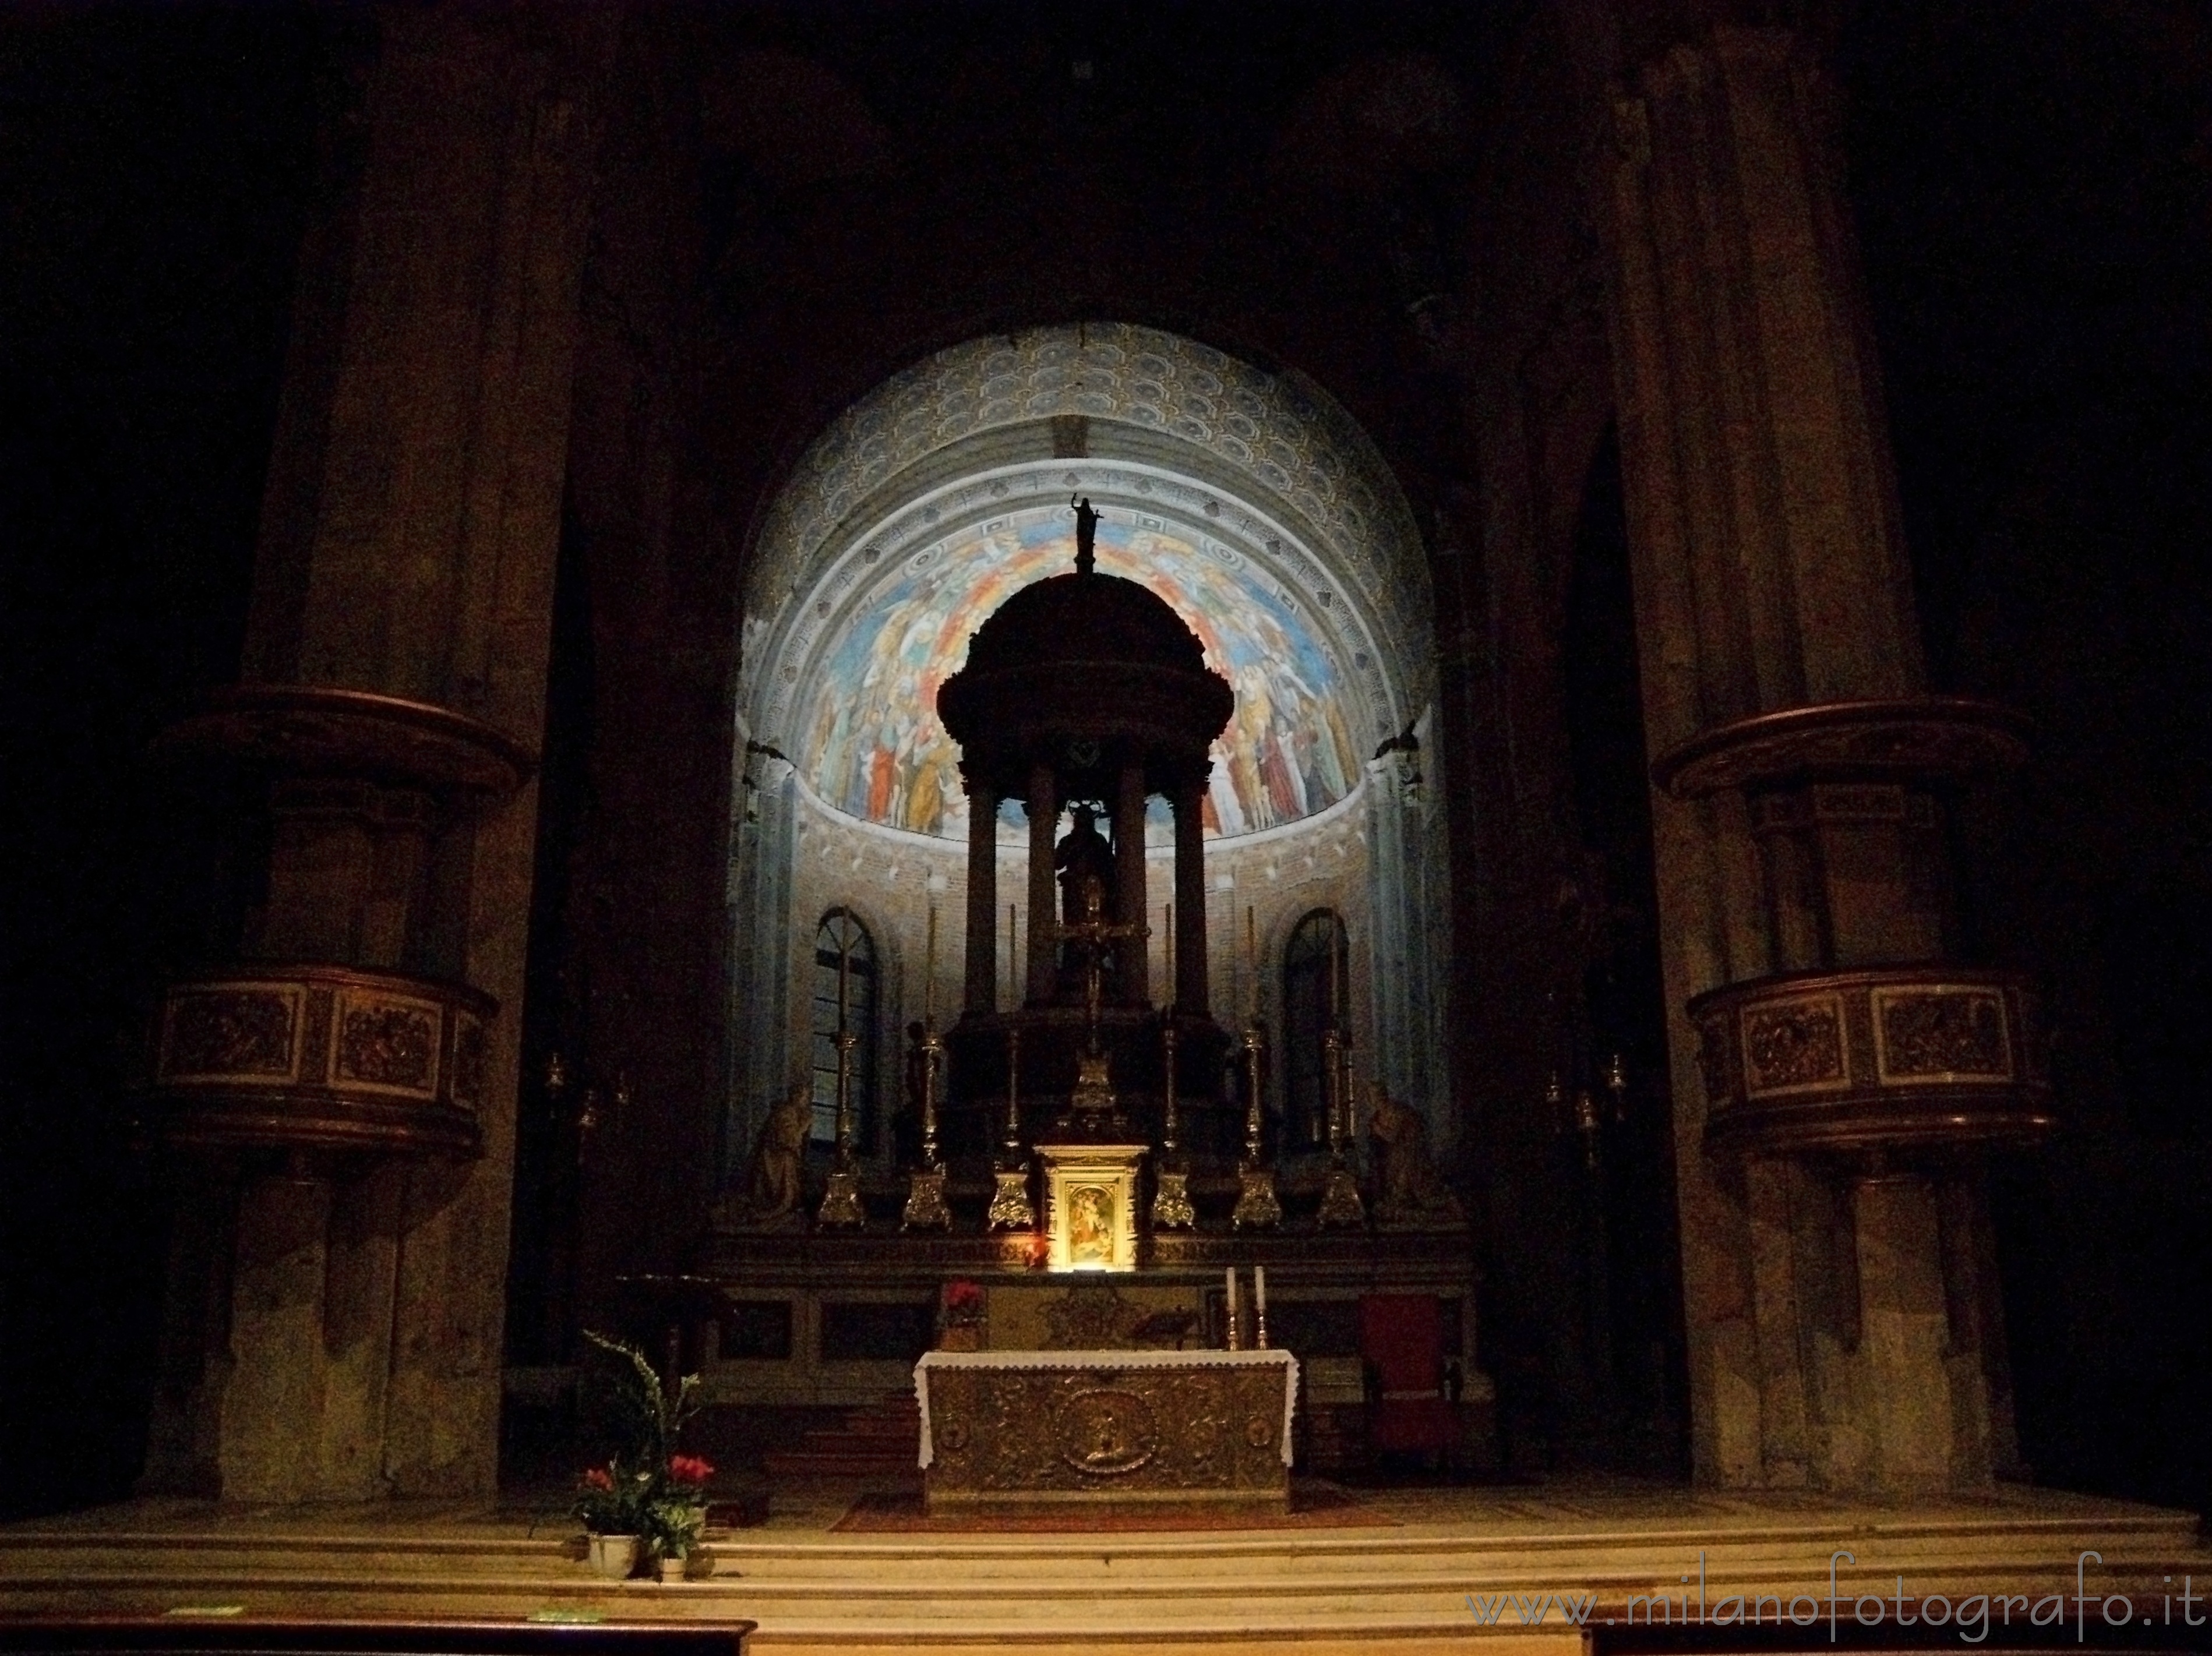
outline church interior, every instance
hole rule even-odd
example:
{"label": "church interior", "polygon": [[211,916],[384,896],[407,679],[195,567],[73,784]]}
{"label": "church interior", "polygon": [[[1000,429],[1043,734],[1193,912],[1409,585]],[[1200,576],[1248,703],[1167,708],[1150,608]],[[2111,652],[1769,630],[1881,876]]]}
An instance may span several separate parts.
{"label": "church interior", "polygon": [[2204,1647],[2170,1584],[2212,1578],[2212,20],[2183,0],[1402,0],[729,3],[14,7],[2,16],[4,414],[7,1036],[0,1069],[0,1618],[229,1617],[241,1644],[283,1620],[697,1622],[761,1649],[1454,1649],[1475,1638],[1595,1650],[1671,1601],[1675,1650],[1749,1647],[1707,1594],[1866,1592],[1944,1613],[2120,1594],[2160,1647]]}

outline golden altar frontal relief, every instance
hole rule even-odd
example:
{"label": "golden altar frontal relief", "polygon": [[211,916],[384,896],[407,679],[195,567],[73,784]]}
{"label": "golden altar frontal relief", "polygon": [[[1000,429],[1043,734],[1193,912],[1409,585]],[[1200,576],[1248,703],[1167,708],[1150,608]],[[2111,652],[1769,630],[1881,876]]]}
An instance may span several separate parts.
{"label": "golden altar frontal relief", "polygon": [[1290,1352],[1279,1351],[1103,1351],[927,1353],[915,1368],[926,1495],[929,1507],[1060,1502],[1287,1502],[1297,1363]]}
{"label": "golden altar frontal relief", "polygon": [[1126,1271],[1136,1269],[1139,1179],[1146,1146],[1129,1144],[1041,1144],[1036,1148],[1044,1168],[1049,1269],[1054,1271]]}

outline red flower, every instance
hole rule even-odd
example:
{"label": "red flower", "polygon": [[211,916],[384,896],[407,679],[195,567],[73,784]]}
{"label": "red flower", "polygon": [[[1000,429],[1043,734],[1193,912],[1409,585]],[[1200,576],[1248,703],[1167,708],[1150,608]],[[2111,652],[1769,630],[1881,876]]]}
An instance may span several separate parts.
{"label": "red flower", "polygon": [[948,1310],[963,1311],[981,1308],[985,1298],[984,1290],[975,1282],[961,1280],[948,1283],[944,1291],[944,1301]]}
{"label": "red flower", "polygon": [[614,1487],[612,1476],[605,1468],[593,1467],[582,1473],[581,1482],[585,1487],[597,1490],[611,1492]]}
{"label": "red flower", "polygon": [[671,1479],[676,1483],[690,1485],[702,1485],[712,1477],[714,1471],[712,1464],[702,1457],[678,1455],[671,1458],[668,1470]]}

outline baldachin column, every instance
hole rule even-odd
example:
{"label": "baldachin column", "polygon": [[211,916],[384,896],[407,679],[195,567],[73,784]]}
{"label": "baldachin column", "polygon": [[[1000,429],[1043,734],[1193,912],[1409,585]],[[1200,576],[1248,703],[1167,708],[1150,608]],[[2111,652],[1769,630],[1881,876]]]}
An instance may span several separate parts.
{"label": "baldachin column", "polygon": [[1026,999],[1031,1006],[1049,1003],[1055,991],[1058,943],[1054,929],[1058,920],[1054,857],[1060,804],[1057,780],[1050,764],[1037,761],[1031,767],[1026,804],[1030,833],[1028,970]]}
{"label": "baldachin column", "polygon": [[969,832],[967,881],[964,1008],[969,1014],[985,1015],[994,1010],[997,998],[996,972],[997,912],[996,857],[999,794],[991,784],[965,774],[969,805]]}

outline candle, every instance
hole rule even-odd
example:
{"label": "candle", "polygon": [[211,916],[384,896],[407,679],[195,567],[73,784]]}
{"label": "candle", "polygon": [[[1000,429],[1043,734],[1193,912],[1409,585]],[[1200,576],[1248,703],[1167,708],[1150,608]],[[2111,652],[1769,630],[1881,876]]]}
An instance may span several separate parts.
{"label": "candle", "polygon": [[1251,1000],[1253,1022],[1256,1022],[1260,1016],[1261,1000],[1259,958],[1257,951],[1255,912],[1252,906],[1247,906],[1248,958],[1251,979]]}
{"label": "candle", "polygon": [[1234,1266],[1230,1266],[1225,1272],[1226,1343],[1228,1349],[1237,1350],[1239,1338],[1237,1276]]}
{"label": "candle", "polygon": [[839,931],[838,1032],[842,1035],[848,1027],[848,1012],[849,999],[849,941],[844,924],[841,919]]}
{"label": "candle", "polygon": [[1008,992],[1008,1010],[1012,1010],[1019,1004],[1018,980],[1019,970],[1019,958],[1018,944],[1018,907],[1010,903],[1007,968]]}
{"label": "candle", "polygon": [[1264,1266],[1255,1266],[1255,1307],[1257,1314],[1264,1319],[1267,1309],[1267,1289]]}
{"label": "candle", "polygon": [[1328,939],[1329,949],[1327,961],[1327,992],[1328,1010],[1328,1028],[1338,1028],[1340,1016],[1339,953],[1340,940],[1332,929],[1332,934]]}
{"label": "candle", "polygon": [[1164,927],[1166,986],[1164,999],[1172,1006],[1177,1000],[1176,984],[1176,943],[1174,927],[1174,904],[1169,901],[1164,907]]}
{"label": "candle", "polygon": [[928,912],[924,991],[925,996],[925,1022],[933,1017],[934,965],[937,939],[937,908],[933,903]]}

